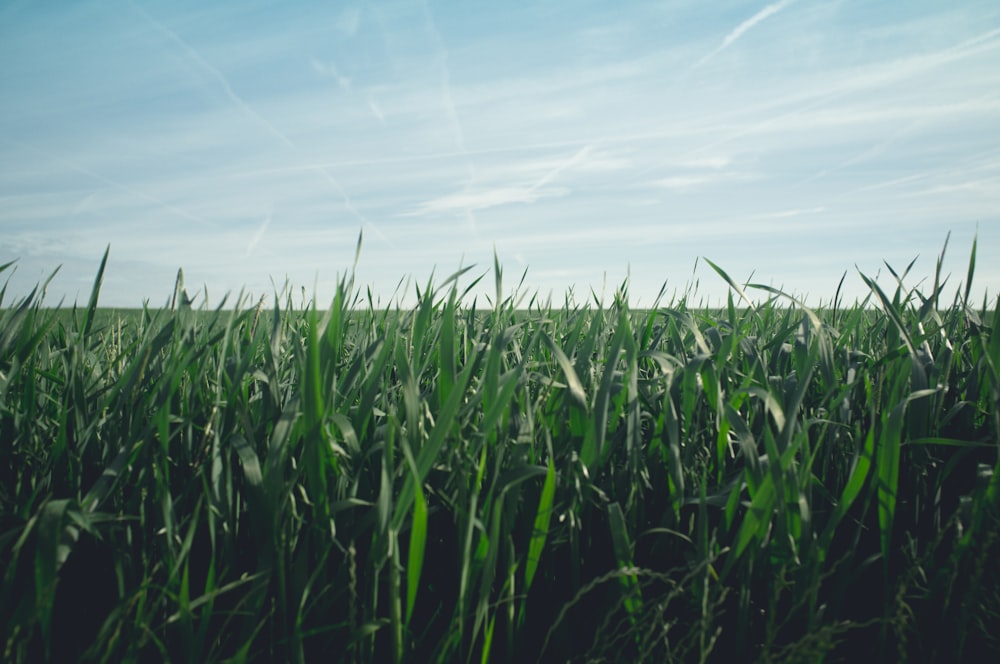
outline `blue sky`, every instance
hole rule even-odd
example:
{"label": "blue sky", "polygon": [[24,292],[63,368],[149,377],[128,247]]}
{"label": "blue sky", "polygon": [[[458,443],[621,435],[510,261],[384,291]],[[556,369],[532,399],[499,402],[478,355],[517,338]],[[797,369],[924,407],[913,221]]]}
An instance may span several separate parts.
{"label": "blue sky", "polygon": [[421,284],[475,263],[474,275],[491,269],[495,250],[512,286],[527,268],[526,286],[559,305],[571,288],[578,302],[629,279],[632,302],[650,305],[664,281],[671,293],[694,279],[708,302],[724,297],[726,286],[698,257],[708,257],[735,277],[783,287],[816,303],[830,300],[844,271],[849,300],[866,292],[858,272],[886,277],[883,260],[900,270],[916,257],[911,285],[931,273],[949,231],[949,294],[963,278],[974,236],[980,244],[975,293],[1000,293],[1000,2],[987,1],[631,1],[445,2],[405,0],[354,2],[165,1],[35,2],[0,0],[0,263],[19,259],[7,296],[22,294],[61,264],[45,301],[85,302],[104,247],[112,245],[101,303],[116,306],[160,305],[168,300],[179,267],[192,291],[206,286],[213,305],[227,292],[270,293],[287,282],[325,301],[337,276],[350,267],[359,230],[365,235],[357,277],[385,306],[406,276]]}

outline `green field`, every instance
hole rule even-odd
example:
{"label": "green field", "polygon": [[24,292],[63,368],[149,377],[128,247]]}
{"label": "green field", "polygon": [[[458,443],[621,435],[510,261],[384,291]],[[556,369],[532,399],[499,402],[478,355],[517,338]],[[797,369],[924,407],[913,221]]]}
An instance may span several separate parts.
{"label": "green field", "polygon": [[329,306],[296,307],[289,292],[224,310],[193,310],[179,283],[172,308],[117,312],[98,308],[103,262],[88,305],[72,311],[46,309],[38,293],[0,303],[0,643],[3,661],[686,662],[955,661],[1000,648],[1000,331],[996,303],[971,301],[975,246],[963,284],[945,291],[941,271],[923,292],[907,287],[905,270],[888,291],[869,280],[870,297],[847,305],[835,296],[815,311],[772,289],[740,285],[712,264],[731,289],[728,307],[707,311],[690,292],[641,312],[628,307],[626,283],[608,303],[554,305],[504,291],[500,266],[495,265],[496,296],[487,310],[468,303],[468,272],[421,288],[413,309],[373,310],[346,276]]}

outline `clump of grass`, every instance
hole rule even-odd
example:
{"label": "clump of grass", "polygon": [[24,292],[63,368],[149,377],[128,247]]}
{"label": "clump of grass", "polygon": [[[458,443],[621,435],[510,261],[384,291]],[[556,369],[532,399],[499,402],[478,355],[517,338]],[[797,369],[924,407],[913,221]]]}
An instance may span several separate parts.
{"label": "clump of grass", "polygon": [[708,265],[732,290],[722,310],[689,307],[693,291],[644,311],[629,308],[626,282],[609,302],[550,304],[518,288],[505,292],[499,260],[493,266],[496,294],[482,310],[468,294],[481,279],[466,269],[418,288],[413,308],[378,309],[345,274],[329,307],[296,302],[287,288],[255,302],[238,295],[229,308],[195,308],[180,273],[168,308],[115,312],[98,307],[106,253],[85,309],[56,310],[43,307],[45,284],[8,305],[0,295],[0,640],[4,661],[306,661],[331,657],[350,662],[556,659],[571,661],[727,661],[815,661],[864,656],[939,661],[995,646],[1000,590],[991,561],[998,555],[1000,348],[997,308],[970,302],[975,244],[965,282],[947,303],[940,261],[929,293],[906,287],[907,270],[894,271],[891,291],[866,276],[871,296],[848,307],[835,295],[830,305],[812,309],[773,287],[738,283],[713,262]]}

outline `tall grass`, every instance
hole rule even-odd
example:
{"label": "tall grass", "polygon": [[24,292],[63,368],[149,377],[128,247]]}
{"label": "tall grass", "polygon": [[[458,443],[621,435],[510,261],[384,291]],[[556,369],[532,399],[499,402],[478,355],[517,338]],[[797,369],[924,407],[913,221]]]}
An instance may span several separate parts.
{"label": "tall grass", "polygon": [[998,433],[1000,429],[1000,316],[995,303],[970,301],[975,245],[965,282],[948,301],[940,265],[929,293],[906,287],[907,268],[888,291],[865,275],[870,297],[847,307],[838,297],[814,310],[772,287],[736,283],[719,265],[708,264],[732,289],[722,311],[690,307],[694,291],[644,311],[629,309],[626,282],[609,303],[551,305],[522,290],[503,291],[501,265],[494,264],[496,295],[486,310],[467,300],[478,279],[465,270],[420,288],[414,308],[379,309],[344,276],[329,307],[296,306],[289,289],[254,304],[238,295],[230,309],[194,309],[179,274],[171,307],[116,314],[98,307],[106,253],[85,309],[66,312],[43,307],[44,286],[9,303],[0,290],[0,641],[4,661],[728,661],[823,661],[875,654],[882,661],[945,661],[1000,646]]}

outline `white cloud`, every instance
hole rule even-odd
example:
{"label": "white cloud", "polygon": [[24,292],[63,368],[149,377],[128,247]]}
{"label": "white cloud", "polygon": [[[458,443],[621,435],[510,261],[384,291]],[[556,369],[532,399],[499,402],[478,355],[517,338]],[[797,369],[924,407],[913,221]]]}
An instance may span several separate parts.
{"label": "white cloud", "polygon": [[[600,284],[601,271],[631,264],[660,284],[660,272],[708,251],[728,269],[748,254],[763,273],[822,245],[825,260],[850,267],[861,246],[881,248],[968,229],[981,220],[980,251],[995,246],[998,138],[992,128],[1000,112],[995,83],[1000,44],[1000,8],[893,3],[862,11],[852,2],[828,6],[763,0],[730,23],[695,3],[592,14],[567,2],[545,4],[550,23],[539,23],[539,5],[504,8],[502,19],[456,6],[435,18],[423,2],[357,4],[345,10],[316,5],[292,13],[273,5],[248,10],[234,2],[206,9],[155,5],[158,25],[131,11],[108,14],[88,6],[86,18],[0,23],[0,39],[12,56],[11,103],[0,108],[0,226],[25,249],[56,266],[68,251],[96,263],[108,238],[114,239],[113,255],[133,261],[122,279],[142,285],[148,265],[167,271],[166,281],[146,281],[148,294],[168,293],[179,264],[194,282],[211,281],[214,292],[287,272],[296,284],[326,283],[330,268],[350,261],[359,226],[366,229],[362,265],[385,297],[402,275],[454,267],[462,257],[489,266],[494,244],[532,266],[528,282],[553,276]],[[739,70],[709,66],[684,74],[692,62],[704,62],[739,53]],[[781,40],[769,34],[780,22]]]}
{"label": "white cloud", "polygon": [[385,117],[383,110],[376,100],[373,95],[369,94],[367,99],[368,106],[372,113],[378,120],[380,123],[384,123]]}
{"label": "white cloud", "polygon": [[563,172],[574,168],[586,161],[593,148],[591,145],[586,145],[573,155],[564,161],[560,163],[546,173],[530,187],[531,192],[537,190],[544,186],[559,176]]}
{"label": "white cloud", "polygon": [[146,19],[150,25],[167,37],[184,53],[197,68],[214,78],[222,89],[229,100],[281,142],[289,147],[295,147],[285,134],[269,121],[262,116],[235,91],[226,77],[221,71],[205,60],[201,53],[179,35],[136,5],[130,2],[134,10]]}
{"label": "white cloud", "polygon": [[341,74],[333,62],[323,62],[316,58],[312,58],[311,64],[315,72],[321,76],[334,78],[340,88],[345,91],[350,91],[352,82],[350,78]]}
{"label": "white cloud", "polygon": [[544,151],[559,150],[561,154],[532,159],[511,161],[504,161],[492,167],[490,172],[502,177],[545,178],[553,173],[557,175],[565,171],[578,174],[604,174],[627,170],[635,166],[630,158],[594,148],[593,144],[587,144],[574,153],[566,154],[558,147],[554,148],[522,146],[521,151]]}
{"label": "white cloud", "polygon": [[356,7],[348,7],[341,12],[335,21],[336,28],[340,34],[347,37],[354,37],[358,31],[361,21],[361,10]]}
{"label": "white cloud", "polygon": [[713,169],[717,170],[725,167],[732,163],[732,158],[728,156],[720,155],[709,157],[697,158],[684,161],[681,165],[688,168],[699,169]]}
{"label": "white cloud", "polygon": [[687,191],[705,184],[711,182],[712,178],[700,176],[674,176],[659,179],[654,182],[655,186],[666,189],[676,191]]}
{"label": "white cloud", "polygon": [[704,65],[710,60],[729,47],[738,40],[747,32],[759,23],[785,9],[796,1],[794,0],[782,0],[767,6],[729,32],[718,47],[698,61],[693,68],[696,69]]}
{"label": "white cloud", "polygon": [[960,193],[967,194],[973,193],[996,199],[1000,199],[1000,177],[960,182],[952,184],[945,184],[913,191],[908,194],[910,196],[936,196],[942,194]]}
{"label": "white cloud", "polygon": [[249,257],[254,251],[271,224],[273,213],[268,213],[251,236],[247,244],[245,255],[245,257]]}
{"label": "white cloud", "polygon": [[779,219],[790,218],[806,215],[818,214],[826,211],[826,207],[813,207],[815,208],[781,210],[777,211],[760,213],[748,216],[747,220]]}
{"label": "white cloud", "polygon": [[571,191],[566,188],[551,187],[547,188],[527,187],[503,187],[476,191],[465,191],[440,197],[423,203],[409,215],[424,215],[466,210],[481,210],[505,205],[532,203],[542,198],[565,196]]}
{"label": "white cloud", "polygon": [[706,187],[710,185],[714,186],[739,182],[747,182],[762,178],[761,174],[735,171],[722,171],[708,172],[704,169],[700,169],[696,174],[677,174],[657,179],[651,183],[655,187],[670,190],[676,192],[685,192]]}

